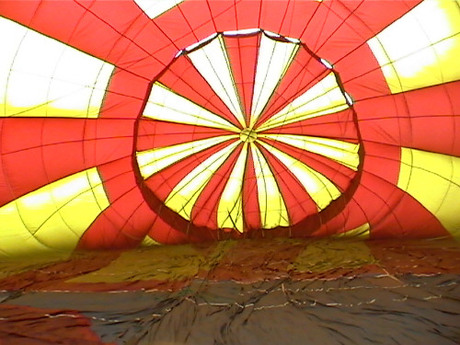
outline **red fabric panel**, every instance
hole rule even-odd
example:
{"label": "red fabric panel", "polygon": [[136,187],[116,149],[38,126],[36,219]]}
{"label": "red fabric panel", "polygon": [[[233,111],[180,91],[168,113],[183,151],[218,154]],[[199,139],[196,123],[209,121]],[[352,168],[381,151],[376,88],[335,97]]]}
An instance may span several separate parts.
{"label": "red fabric panel", "polygon": [[359,207],[364,211],[366,220],[371,226],[371,238],[400,237],[420,237],[443,236],[448,234],[434,216],[410,196],[396,187],[399,174],[400,160],[400,147],[380,144],[365,143],[365,148],[366,155],[364,160],[363,171],[359,186],[353,196],[355,202],[350,202],[343,212],[360,215],[359,211],[351,210],[352,207]]}
{"label": "red fabric panel", "polygon": [[[237,17],[235,7],[236,1],[232,0],[213,1],[207,0],[207,3],[210,9],[210,15],[214,24],[217,29],[217,32],[221,32],[240,28],[237,21],[238,15]],[[251,17],[255,20],[254,16],[250,16],[245,13],[245,17]],[[244,5],[240,8],[244,9]],[[253,2],[255,3],[259,1],[259,0]],[[245,1],[246,4],[249,1]],[[249,26],[250,28],[254,26]],[[241,4],[241,0],[239,3]]]}
{"label": "red fabric panel", "polygon": [[[209,13],[209,9],[206,2],[198,1],[186,1],[176,6],[158,17],[153,19],[154,24],[163,34],[171,42],[171,46],[174,46],[175,52],[169,56],[173,57],[178,51],[187,47],[205,38],[215,32]],[[160,45],[152,48],[153,55],[164,54],[165,45]]]}
{"label": "red fabric panel", "polygon": [[325,68],[326,67],[313,58],[306,50],[301,47],[296,56],[267,105],[258,123],[262,123],[267,119],[278,112],[295,99],[300,96],[331,72]]}
{"label": "red fabric panel", "polygon": [[238,149],[233,151],[232,153],[211,179],[198,198],[192,212],[192,219],[193,223],[199,226],[208,227],[212,229],[218,229],[217,218],[217,212],[221,196],[239,155],[241,151],[242,145],[239,145]]}
{"label": "red fabric panel", "polygon": [[[234,11],[235,13],[235,19],[236,23],[235,28],[239,30],[243,29],[254,28],[263,28],[263,26],[260,22],[260,14],[264,1],[260,0],[241,0],[239,1],[234,1],[235,7]],[[230,22],[225,23],[222,18],[221,27],[225,28],[225,30],[232,30],[230,27]]]}
{"label": "red fabric panel", "polygon": [[299,38],[308,26],[312,18],[324,4],[316,1],[292,0],[288,1],[262,1],[262,6],[261,27],[266,30],[272,31],[288,37]]}
{"label": "red fabric panel", "polygon": [[[300,38],[303,32],[308,25],[312,18],[323,4],[317,1],[292,0],[288,2],[286,11],[283,13],[284,19],[281,23],[281,27],[278,33],[279,33],[287,37]],[[268,2],[263,2],[263,7],[266,12],[264,14],[263,23],[267,28],[272,27],[269,15],[276,16],[279,12],[276,8],[278,1],[270,1]],[[275,23],[280,18],[274,18]],[[275,27],[271,29],[273,31]]]}
{"label": "red fabric panel", "polygon": [[261,133],[280,134],[288,134],[314,136],[347,141],[357,143],[357,129],[353,119],[353,112],[350,108],[343,111],[331,114],[319,116],[314,118],[308,119],[290,124],[282,125],[273,129],[261,132]]}
{"label": "red fabric panel", "polygon": [[138,133],[136,147],[137,152],[161,147],[166,147],[179,144],[192,142],[203,139],[225,135],[236,134],[232,132],[228,132],[224,130],[198,126],[169,122],[156,121],[145,117],[139,121]]}
{"label": "red fabric panel", "polygon": [[[420,237],[441,236],[448,235],[433,215],[411,197],[396,187],[399,173],[400,161],[400,148],[395,146],[365,142],[364,146],[365,156],[362,169],[362,175],[355,191],[351,189],[344,194],[344,199],[339,199],[333,203],[326,209],[320,213],[323,224],[312,235],[319,236],[329,235],[353,229],[366,223],[370,224],[372,238],[398,237]],[[302,235],[302,228],[297,228],[296,234]],[[334,214],[334,210],[344,207],[338,214]]]}
{"label": "red fabric panel", "polygon": [[183,244],[191,242],[190,240],[190,236],[183,232],[175,229],[169,224],[164,221],[161,217],[157,216],[154,223],[149,231],[148,235],[154,240],[160,243],[165,244]]}
{"label": "red fabric panel", "polygon": [[0,160],[4,175],[0,183],[0,205],[41,187],[49,183],[78,172],[131,154],[132,146],[132,128],[133,122],[108,120],[85,119],[49,118],[5,118],[0,120],[2,131],[2,140]]}
{"label": "red fabric panel", "polygon": [[[155,27],[133,2],[119,1],[116,8],[111,2],[103,1],[95,2],[57,1],[42,1],[38,7],[36,1],[2,1],[2,14],[6,17],[22,23],[40,32],[124,69],[128,69],[133,73],[146,77],[150,77],[158,73],[166,65],[167,60],[159,61],[158,56],[154,57],[150,54],[150,46],[144,47],[139,45],[147,42],[151,45],[155,46],[165,39],[158,30],[147,40],[142,40],[138,37],[139,42],[133,43],[131,30],[138,33],[140,29],[148,31],[147,25]],[[174,48],[167,54],[170,60],[175,52]]]}
{"label": "red fabric panel", "polygon": [[380,66],[371,50],[366,43],[352,52],[334,66],[336,70],[339,74],[345,90],[355,101],[368,98],[386,95],[391,93]]}
{"label": "red fabric panel", "polygon": [[188,58],[184,56],[181,56],[171,64],[166,72],[159,78],[159,82],[165,85],[181,96],[230,121],[237,125],[238,123],[234,116],[201,75],[196,69]]}
{"label": "red fabric panel", "polygon": [[360,127],[364,140],[386,143],[392,145],[408,147],[445,154],[460,156],[460,142],[457,138],[458,128],[460,128],[460,117],[451,114],[460,114],[460,100],[458,96],[460,89],[460,82],[454,82],[384,97],[371,99],[356,103],[355,107],[358,114]]}
{"label": "red fabric panel", "polygon": [[347,201],[338,200],[338,205],[336,204],[331,205],[330,207],[336,207],[346,205],[344,209],[333,217],[332,218],[318,224],[319,225],[318,229],[314,231],[311,235],[320,237],[329,236],[348,231],[356,228],[368,222],[365,211],[361,205],[353,198],[351,200]]}
{"label": "red fabric panel", "polygon": [[100,338],[91,328],[91,320],[78,311],[61,309],[40,308],[18,305],[2,303],[0,306],[0,314],[2,317],[2,323],[0,323],[0,344],[5,345],[9,344],[22,345],[70,344],[77,345],[113,345],[116,343],[110,343],[103,342]]}
{"label": "red fabric panel", "polygon": [[288,168],[264,148],[260,146],[259,147],[269,164],[272,172],[275,178],[286,206],[288,212],[290,224],[296,224],[307,216],[314,214],[317,214],[318,210],[316,205],[308,193]]}
{"label": "red fabric panel", "polygon": [[261,225],[259,202],[258,201],[257,178],[255,171],[252,153],[249,149],[247,160],[245,175],[245,182],[243,186],[243,203],[245,211],[245,223],[248,229],[260,229]]}
{"label": "red fabric panel", "polygon": [[348,0],[346,1],[339,1],[323,2],[319,8],[312,21],[308,23],[307,27],[301,38],[318,56],[334,63],[375,35],[420,2],[420,0],[396,1],[389,2],[381,1],[376,1]]}
{"label": "red fabric panel", "polygon": [[109,83],[100,112],[99,118],[114,118],[135,119],[140,115],[143,109],[145,98],[150,86],[148,80],[136,76],[126,71],[116,68],[115,68]]}
{"label": "red fabric panel", "polygon": [[240,100],[243,105],[244,113],[246,117],[246,123],[249,124],[249,115],[251,112],[252,99],[257,61],[257,55],[260,44],[260,34],[246,37],[225,37],[225,42],[231,66],[232,66],[234,80],[239,92]]}
{"label": "red fabric panel", "polygon": [[95,221],[82,237],[78,248],[90,249],[103,248],[108,249],[134,247],[140,244],[140,243],[147,234],[149,229],[155,218],[155,215],[146,203],[142,194],[138,187],[132,167],[132,161],[130,156],[107,164],[99,167],[99,171],[103,180],[105,189],[111,204]]}

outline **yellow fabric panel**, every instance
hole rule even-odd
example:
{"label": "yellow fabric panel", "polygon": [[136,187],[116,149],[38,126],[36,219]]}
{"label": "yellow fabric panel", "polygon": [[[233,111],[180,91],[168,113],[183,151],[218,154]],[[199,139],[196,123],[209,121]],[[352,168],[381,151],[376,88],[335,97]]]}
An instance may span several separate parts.
{"label": "yellow fabric panel", "polygon": [[362,225],[350,230],[347,230],[343,232],[333,236],[335,238],[350,238],[369,239],[370,237],[370,225],[371,224],[367,223],[362,224]]}
{"label": "yellow fabric panel", "polygon": [[275,178],[266,160],[263,155],[254,143],[250,143],[250,147],[254,163],[255,172],[257,180],[257,189],[261,220],[262,228],[267,229],[274,228],[278,226],[290,226],[289,218],[285,203],[278,186]]}
{"label": "yellow fabric panel", "polygon": [[242,190],[248,150],[248,143],[244,143],[242,150],[231,173],[219,202],[217,217],[218,226],[221,228],[236,228],[238,231],[243,232],[243,213]]}
{"label": "yellow fabric panel", "polygon": [[381,67],[389,87],[392,93],[397,93],[443,83],[460,79],[459,59],[460,55],[460,20],[459,1],[449,0],[426,0],[368,41],[369,45]]}
{"label": "yellow fabric panel", "polygon": [[418,201],[435,216],[448,231],[455,237],[460,237],[460,158],[441,154],[423,151],[407,148],[402,148],[401,153],[401,164],[398,183],[398,187],[407,192]]}
{"label": "yellow fabric panel", "polygon": [[155,241],[151,237],[147,235],[142,241],[140,246],[143,247],[157,246],[161,244],[160,243]]}
{"label": "yellow fabric panel", "polygon": [[325,138],[283,134],[258,134],[258,137],[266,138],[277,141],[311,152],[327,157],[353,170],[357,171],[360,162],[358,153],[359,149],[359,144],[350,143],[343,141]]}
{"label": "yellow fabric panel", "polygon": [[114,66],[19,24],[4,18],[0,18],[0,44],[2,52],[0,56],[0,116],[35,117],[48,117],[97,118],[99,113],[107,85],[114,68]]}
{"label": "yellow fabric panel", "polygon": [[215,173],[230,155],[240,142],[237,141],[212,155],[207,159],[201,163],[194,169],[183,179],[177,184],[168,196],[165,202],[166,206],[178,213],[187,220],[190,220],[191,216],[192,210],[199,196]]}
{"label": "yellow fabric panel", "polygon": [[5,205],[0,208],[0,251],[12,255],[19,255],[35,251],[62,250],[73,250],[84,232],[98,216],[101,212],[110,205],[96,167],[91,168],[52,183],[19,198]]}
{"label": "yellow fabric panel", "polygon": [[339,197],[341,193],[334,184],[323,175],[307,166],[306,164],[293,158],[287,154],[273,147],[262,142],[259,143],[282,162],[286,167],[297,179],[300,182],[316,204],[319,210],[321,210],[328,206],[331,202]]}
{"label": "yellow fabric panel", "polygon": [[136,153],[137,162],[142,176],[145,179],[159,171],[183,159],[213,146],[232,139],[238,138],[238,135],[227,135],[211,138],[165,147],[139,152]]}
{"label": "yellow fabric panel", "polygon": [[337,82],[335,75],[332,72],[324,78],[290,103],[278,113],[274,115],[259,127],[255,129],[259,132],[267,130],[283,125],[293,123],[320,116],[337,112],[348,108],[349,107],[343,94]]}

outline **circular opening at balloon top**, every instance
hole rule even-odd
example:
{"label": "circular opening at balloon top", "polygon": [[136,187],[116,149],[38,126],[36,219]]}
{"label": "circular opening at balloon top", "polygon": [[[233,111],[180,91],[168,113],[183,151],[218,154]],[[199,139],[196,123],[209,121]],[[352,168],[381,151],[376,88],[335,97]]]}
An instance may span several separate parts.
{"label": "circular opening at balloon top", "polygon": [[311,53],[301,41],[258,29],[214,34],[179,52],[173,62],[153,81],[151,91],[142,114],[137,121],[136,158],[145,196],[154,211],[168,209],[164,219],[172,225],[182,223],[185,228],[232,229],[240,232],[289,227],[320,215],[332,203],[346,194],[357,174],[360,165],[358,132],[349,96],[338,83],[339,76],[331,64]]}
{"label": "circular opening at balloon top", "polygon": [[257,138],[257,133],[253,130],[249,128],[246,128],[242,130],[240,134],[240,140],[243,142],[247,142],[251,143],[255,141]]}

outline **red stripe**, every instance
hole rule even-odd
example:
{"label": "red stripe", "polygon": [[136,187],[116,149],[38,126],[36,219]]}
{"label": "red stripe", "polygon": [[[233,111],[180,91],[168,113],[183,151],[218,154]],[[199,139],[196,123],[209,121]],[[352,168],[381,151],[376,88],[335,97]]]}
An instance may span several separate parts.
{"label": "red stripe", "polygon": [[138,77],[126,71],[116,68],[115,69],[109,82],[107,89],[101,108],[99,117],[104,118],[123,118],[136,119],[142,113],[146,95],[149,90],[149,83],[144,79]]}
{"label": "red stripe", "polygon": [[185,143],[191,143],[195,141],[209,138],[218,137],[223,135],[236,134],[234,133],[223,130],[205,127],[169,122],[158,121],[147,118],[142,118],[139,122],[136,150],[141,151]]}
{"label": "red stripe", "polygon": [[385,97],[369,99],[357,103],[355,107],[359,117],[360,127],[364,140],[368,141],[413,148],[450,155],[460,156],[460,142],[457,137],[460,126],[460,117],[451,114],[460,114],[460,99],[458,95],[460,91],[460,81],[439,85]]}
{"label": "red stripe", "polygon": [[262,132],[264,134],[283,134],[302,135],[327,138],[347,141],[357,143],[357,139],[358,135],[356,126],[353,120],[353,112],[351,109],[347,109],[340,112],[320,116],[284,125]]}
{"label": "red stripe", "polygon": [[252,99],[257,61],[257,55],[260,44],[260,34],[246,37],[225,37],[225,42],[236,85],[239,92],[240,99],[243,105],[244,114],[246,115],[246,122],[249,123],[248,115],[250,114],[251,110]]}
{"label": "red stripe", "polygon": [[289,169],[263,147],[258,145],[268,162],[275,178],[286,206],[289,216],[289,224],[295,224],[310,215],[319,213],[316,205],[302,185]]}
{"label": "red stripe", "polygon": [[155,215],[146,203],[142,194],[138,187],[132,167],[132,161],[130,156],[104,165],[98,168],[99,172],[104,183],[104,188],[109,198],[110,206],[95,221],[84,234],[78,247],[88,249],[104,248],[108,249],[132,247],[138,245],[147,234],[149,228],[153,222]]}
{"label": "red stripe", "polygon": [[0,183],[0,204],[4,204],[20,196],[37,189],[47,184],[73,174],[111,161],[122,157],[131,156],[132,144],[133,121],[86,119],[52,118],[4,118],[0,120],[2,128],[2,140],[0,160],[4,174]]}

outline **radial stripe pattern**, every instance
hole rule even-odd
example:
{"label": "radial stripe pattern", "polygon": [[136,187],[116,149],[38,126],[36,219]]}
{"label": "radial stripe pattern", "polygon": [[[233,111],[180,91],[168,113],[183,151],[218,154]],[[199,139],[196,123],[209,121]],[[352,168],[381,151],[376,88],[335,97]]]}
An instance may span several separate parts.
{"label": "radial stripe pattern", "polygon": [[132,247],[143,243],[176,243],[234,238],[285,236],[362,236],[371,238],[460,236],[459,170],[460,144],[460,14],[458,0],[372,1],[209,1],[203,0],[67,1],[17,0],[0,2],[0,255],[38,251]]}
{"label": "radial stripe pattern", "polygon": [[[193,222],[192,214],[199,212],[195,207],[206,207],[218,229],[232,229],[243,232],[249,228],[247,210],[257,208],[262,229],[294,226],[287,203],[291,203],[280,188],[292,188],[291,194],[302,194],[304,199],[309,199],[317,206],[313,212],[305,212],[304,218],[321,211],[344,193],[326,174],[309,166],[307,155],[336,162],[346,169],[356,172],[360,163],[356,138],[341,139],[285,133],[272,133],[287,125],[302,123],[310,119],[350,110],[344,92],[337,83],[337,76],[319,61],[314,61],[326,75],[285,105],[282,110],[270,116],[265,115],[264,110],[273,97],[277,97],[278,86],[283,77],[296,77],[288,74],[300,49],[304,49],[299,41],[256,30],[249,37],[257,37],[260,43],[256,49],[255,74],[252,89],[251,107],[247,107],[238,91],[238,82],[230,56],[227,52],[227,34],[213,36],[185,50],[172,65],[184,63],[189,58],[196,71],[210,86],[234,116],[235,122],[231,123],[222,115],[208,111],[205,104],[201,105],[183,96],[174,87],[161,84],[162,80],[168,80],[168,70],[154,83],[143,115],[145,120],[168,122],[180,123],[185,125],[221,129],[224,134],[163,147],[161,143],[161,135],[156,134],[156,142],[161,147],[137,152],[137,157],[140,173],[147,183],[155,174],[163,171],[165,177],[174,165],[188,159],[188,172],[180,179],[169,182],[167,177],[165,182],[170,188],[166,198],[157,195],[164,204],[183,218]],[[220,193],[217,202],[211,204],[202,200],[198,206],[198,201],[207,188],[215,188],[212,180],[218,178],[225,184],[215,192]],[[248,166],[252,167],[256,182],[251,188],[256,197],[251,205],[243,201],[243,190],[247,189]],[[283,151],[279,144],[287,145],[301,154],[297,157]],[[243,34],[238,43],[243,46],[249,35]],[[238,33],[230,33],[231,40],[238,39]],[[250,114],[244,114],[242,109],[252,109]],[[201,155],[201,159],[193,160],[196,153]],[[293,181],[293,185],[287,186],[285,180]],[[221,147],[215,152],[211,149]],[[248,163],[249,156],[253,162]]]}

